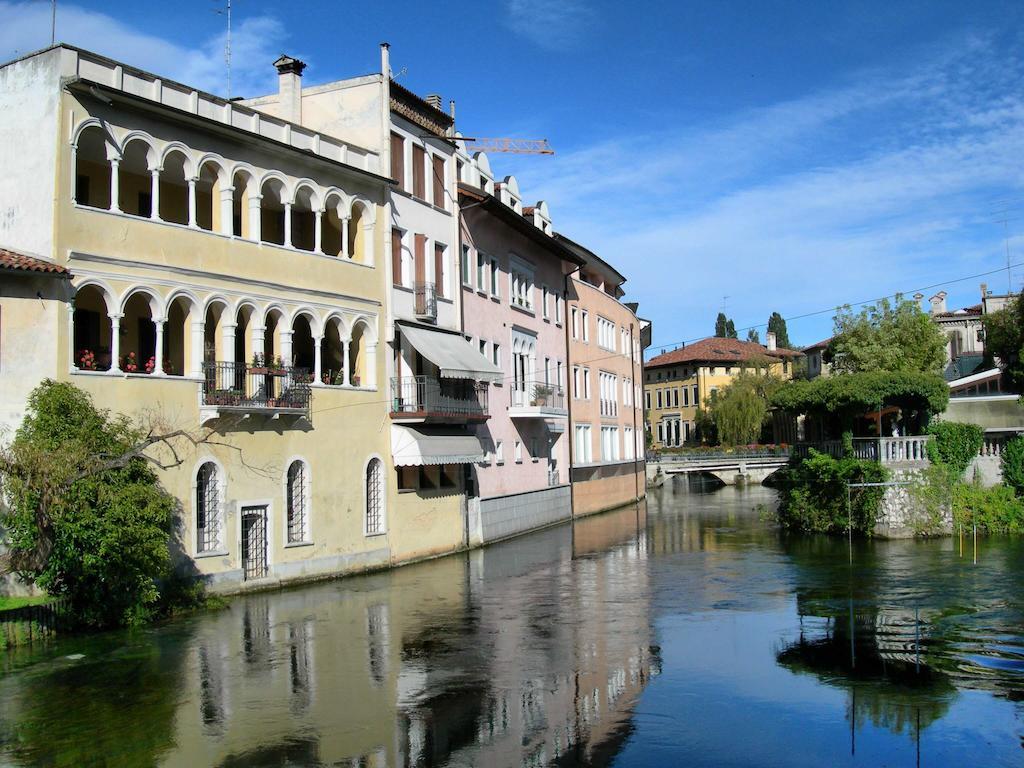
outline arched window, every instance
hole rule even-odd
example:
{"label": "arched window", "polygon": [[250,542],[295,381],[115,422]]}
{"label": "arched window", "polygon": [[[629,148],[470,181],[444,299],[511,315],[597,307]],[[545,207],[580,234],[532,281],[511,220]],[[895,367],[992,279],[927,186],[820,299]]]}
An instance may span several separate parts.
{"label": "arched window", "polygon": [[365,534],[370,535],[380,534],[384,532],[384,497],[383,466],[381,460],[373,457],[368,464],[366,470],[366,489]]}
{"label": "arched window", "polygon": [[306,542],[309,538],[309,529],[308,525],[309,511],[309,474],[305,462],[301,460],[294,460],[288,468],[286,484],[287,536],[288,543]]}
{"label": "arched window", "polygon": [[212,462],[204,462],[197,471],[196,494],[197,551],[201,553],[220,550],[222,544],[222,505],[219,472],[217,466]]}

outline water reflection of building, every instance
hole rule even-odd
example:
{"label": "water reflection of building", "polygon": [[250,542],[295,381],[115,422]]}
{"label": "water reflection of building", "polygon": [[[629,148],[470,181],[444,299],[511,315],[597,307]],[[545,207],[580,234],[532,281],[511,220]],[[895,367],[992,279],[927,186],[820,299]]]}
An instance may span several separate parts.
{"label": "water reflection of building", "polygon": [[574,532],[566,526],[492,548],[347,582],[240,599],[227,610],[204,618],[197,626],[184,661],[184,686],[174,719],[173,748],[165,755],[165,765],[243,765],[271,762],[373,766],[459,765],[526,766],[601,761],[613,754],[628,731],[632,708],[640,692],[659,668],[652,638],[645,534],[646,510],[642,507],[578,521]]}

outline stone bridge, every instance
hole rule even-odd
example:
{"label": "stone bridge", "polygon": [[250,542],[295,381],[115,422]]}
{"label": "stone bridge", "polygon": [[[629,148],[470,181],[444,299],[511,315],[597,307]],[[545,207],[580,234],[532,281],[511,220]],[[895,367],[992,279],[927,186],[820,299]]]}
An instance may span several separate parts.
{"label": "stone bridge", "polygon": [[647,476],[650,481],[660,469],[664,476],[703,474],[713,476],[727,485],[758,484],[762,483],[772,474],[785,465],[789,459],[788,453],[768,454],[762,453],[740,454],[666,454],[647,460]]}

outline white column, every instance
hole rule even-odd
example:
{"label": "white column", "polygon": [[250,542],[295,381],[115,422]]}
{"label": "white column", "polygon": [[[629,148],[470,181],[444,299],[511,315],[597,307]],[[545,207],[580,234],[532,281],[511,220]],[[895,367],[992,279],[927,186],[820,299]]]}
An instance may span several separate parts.
{"label": "white column", "polygon": [[342,341],[343,351],[343,376],[342,378],[344,386],[351,386],[352,382],[351,373],[350,348],[351,340],[347,339]]}
{"label": "white column", "polygon": [[159,176],[160,170],[155,168],[151,170],[151,211],[150,218],[153,220],[160,220],[159,211]]}
{"label": "white column", "polygon": [[[266,326],[254,325],[252,329],[252,347],[254,355],[258,355],[262,358],[264,354]],[[268,361],[264,359],[264,364],[269,364],[273,362],[272,360]]]}
{"label": "white column", "polygon": [[324,253],[322,245],[322,222],[324,211],[320,210],[314,211],[315,219],[314,246],[313,251],[318,254],[322,254]]}
{"label": "white column", "polygon": [[322,359],[322,346],[323,336],[319,337],[313,336],[314,348],[314,369],[313,374],[315,383],[321,383]]}
{"label": "white column", "polygon": [[291,202],[284,202],[284,246],[289,248],[293,247],[292,239]]}
{"label": "white column", "polygon": [[159,318],[153,320],[155,327],[155,342],[154,367],[152,375],[164,376],[163,363],[163,346],[166,318]]}
{"label": "white column", "polygon": [[[235,333],[237,326],[233,323],[226,323],[222,325],[222,343],[223,351],[218,362],[234,363],[234,351]],[[235,370],[234,366],[225,366],[223,384],[225,388],[232,388],[236,386]]]}
{"label": "white column", "polygon": [[280,331],[282,365],[287,368],[291,368],[293,363],[292,356],[292,340],[293,332],[290,330],[284,330]]}
{"label": "white column", "polygon": [[196,178],[191,178],[187,180],[188,188],[188,226],[193,228],[197,227]]}
{"label": "white column", "polygon": [[205,321],[193,321],[191,324],[191,358],[189,375],[198,378],[202,378],[204,374],[203,368],[204,358],[205,332]]}
{"label": "white column", "polygon": [[111,324],[111,358],[110,373],[119,372],[120,342],[119,343],[120,329],[120,321],[123,315],[117,314],[110,314],[109,317]]}
{"label": "white column", "polygon": [[221,209],[220,224],[220,234],[233,235],[233,215],[234,187],[221,188],[220,197],[220,205]]}
{"label": "white column", "polygon": [[110,160],[111,171],[110,188],[110,195],[111,197],[109,210],[116,212],[120,212],[119,199],[119,158],[114,158]]}
{"label": "white column", "polygon": [[351,258],[351,254],[349,252],[349,233],[350,217],[344,217],[342,220],[342,235],[341,254],[346,258]]}
{"label": "white column", "polygon": [[262,195],[253,195],[248,198],[249,234],[249,238],[257,243],[262,240],[261,229],[261,207]]}

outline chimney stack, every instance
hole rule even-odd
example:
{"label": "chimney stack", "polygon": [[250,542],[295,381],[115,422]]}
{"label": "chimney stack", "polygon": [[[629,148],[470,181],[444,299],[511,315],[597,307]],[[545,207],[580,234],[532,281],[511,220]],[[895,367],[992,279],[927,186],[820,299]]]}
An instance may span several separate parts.
{"label": "chimney stack", "polygon": [[381,74],[390,81],[391,78],[391,73],[389,53],[390,44],[386,42],[382,42],[380,45],[381,55]]}
{"label": "chimney stack", "polygon": [[988,294],[987,283],[981,283],[980,287],[982,300],[984,301]]}
{"label": "chimney stack", "polygon": [[281,118],[298,124],[302,124],[302,108],[301,79],[302,73],[306,66],[304,62],[284,54],[273,63],[279,74],[279,100],[281,108]]}
{"label": "chimney stack", "polygon": [[944,313],[947,311],[946,306],[946,298],[947,294],[945,291],[941,291],[929,299],[931,307],[931,314],[934,315]]}
{"label": "chimney stack", "polygon": [[773,352],[777,350],[776,334],[770,331],[766,333],[766,347],[769,352]]}
{"label": "chimney stack", "polygon": [[440,111],[442,110],[442,98],[440,94],[433,93],[426,95],[425,100],[429,105],[436,109]]}

